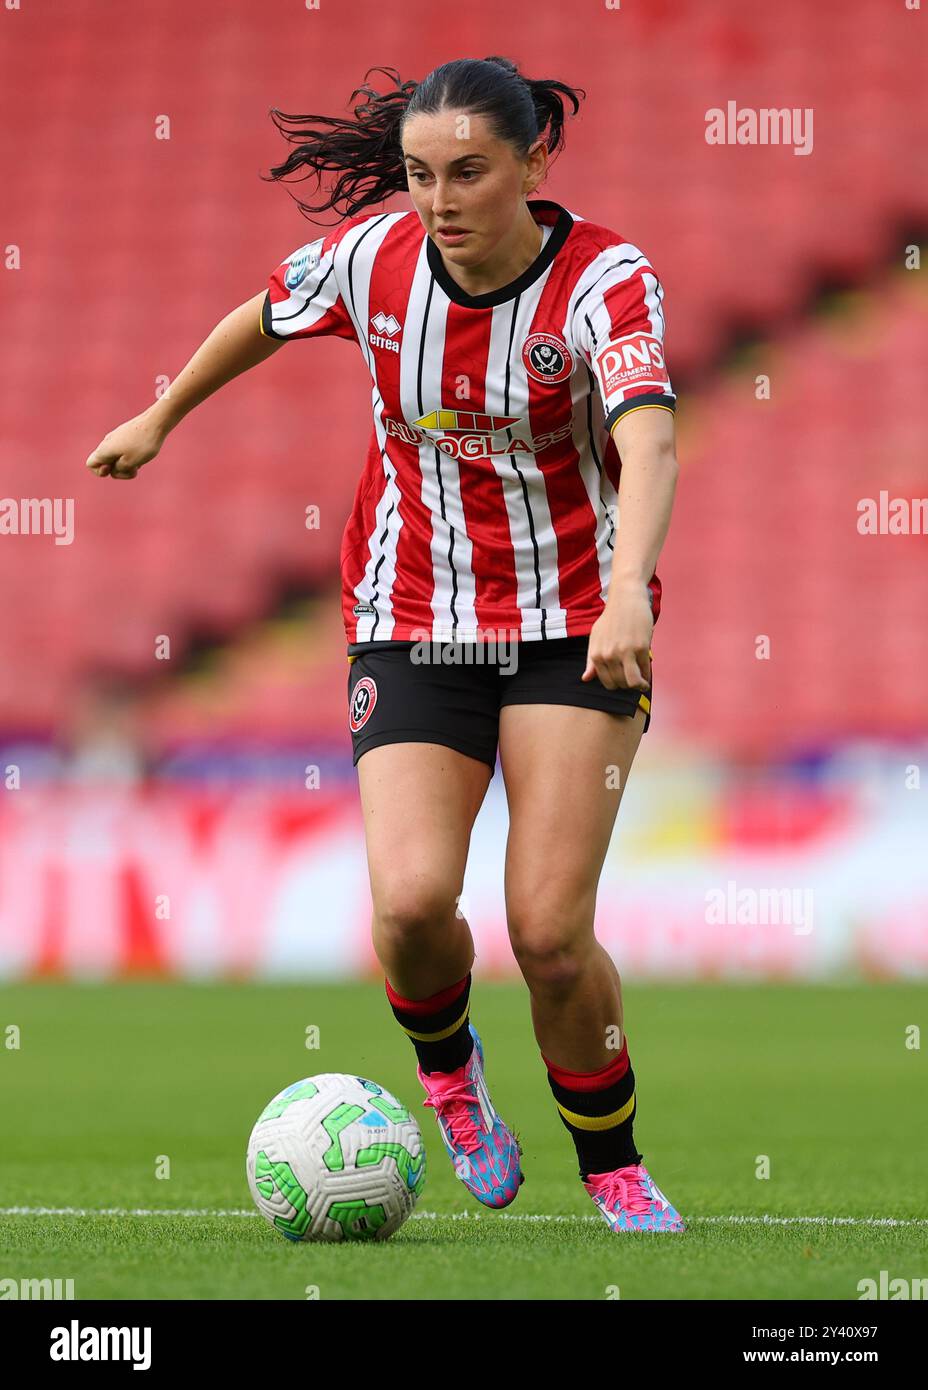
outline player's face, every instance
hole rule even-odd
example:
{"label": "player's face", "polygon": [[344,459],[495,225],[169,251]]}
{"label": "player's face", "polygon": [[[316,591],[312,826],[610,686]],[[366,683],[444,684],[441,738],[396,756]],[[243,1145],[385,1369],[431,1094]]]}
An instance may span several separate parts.
{"label": "player's face", "polygon": [[[424,226],[445,258],[460,266],[478,266],[489,258],[497,246],[510,234],[524,200],[542,179],[546,162],[546,148],[540,140],[524,159],[519,159],[511,143],[494,138],[484,117],[456,111],[411,116],[404,127],[402,141],[410,196]],[[464,235],[444,234],[444,229],[462,228]]]}

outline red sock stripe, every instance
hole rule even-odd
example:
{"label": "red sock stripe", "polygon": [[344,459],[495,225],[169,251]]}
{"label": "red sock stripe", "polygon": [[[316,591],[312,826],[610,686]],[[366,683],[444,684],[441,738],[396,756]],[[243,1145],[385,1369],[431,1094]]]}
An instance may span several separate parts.
{"label": "red sock stripe", "polygon": [[552,1077],[563,1086],[569,1089],[579,1091],[594,1091],[604,1089],[613,1085],[624,1077],[629,1067],[629,1060],[627,1046],[627,1039],[623,1039],[623,1048],[614,1061],[599,1070],[589,1073],[573,1072],[556,1066],[541,1054]]}
{"label": "red sock stripe", "polygon": [[407,1012],[422,1016],[434,1013],[450,1004],[464,992],[470,975],[441,991],[423,1000],[409,1000],[397,993],[385,978],[385,986],[387,996],[392,1005]]}

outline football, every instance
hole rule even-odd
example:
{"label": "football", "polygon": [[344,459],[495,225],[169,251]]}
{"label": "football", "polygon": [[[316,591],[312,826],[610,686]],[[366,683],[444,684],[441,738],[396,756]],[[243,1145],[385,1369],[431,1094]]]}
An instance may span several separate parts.
{"label": "football", "polygon": [[246,1162],[248,1184],[259,1211],[288,1241],[384,1240],[398,1230],[412,1211],[425,1184],[425,1152],[418,1123],[395,1097],[371,1080],[351,1075],[326,1073],[296,1081],[273,1098],[258,1117],[249,1140]]}

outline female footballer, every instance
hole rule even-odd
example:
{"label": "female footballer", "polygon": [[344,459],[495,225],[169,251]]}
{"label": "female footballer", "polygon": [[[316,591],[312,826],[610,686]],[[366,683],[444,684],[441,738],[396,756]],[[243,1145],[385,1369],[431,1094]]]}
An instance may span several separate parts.
{"label": "female footballer", "polygon": [[[507,58],[448,61],[417,84],[381,68],[395,85],[384,94],[362,84],[352,119],[271,114],[293,149],[269,177],[284,181],[297,170],[336,175],[329,197],[304,212],[335,209],[345,220],[280,263],[264,289],[218,324],[158,403],[108,434],[86,462],[99,477],[134,478],[183,416],[220,386],[293,340],[335,335],[357,341],[372,378],[373,432],[341,550],[343,609],[348,648],[348,719],[362,803],[373,906],[372,932],[390,1007],[418,1054],[417,1073],[458,1176],[480,1203],[505,1208],[523,1181],[520,1144],[490,1102],[480,1038],[469,1017],[473,938],[459,907],[471,831],[499,757],[511,821],[505,855],[505,902],[512,949],[528,988],[535,1036],[558,1112],[573,1141],[584,1186],[613,1231],[683,1231],[682,1218],[654,1183],[633,1140],[636,1100],[618,972],[593,932],[597,887],[626,779],[650,717],[651,637],[662,594],[655,567],[668,529],[677,476],[673,395],[664,359],[663,287],[644,253],[615,232],[534,194],[562,143],[566,100],[578,111],[578,92],[555,80],[525,78]],[[402,190],[412,205],[397,212],[363,212]]]}

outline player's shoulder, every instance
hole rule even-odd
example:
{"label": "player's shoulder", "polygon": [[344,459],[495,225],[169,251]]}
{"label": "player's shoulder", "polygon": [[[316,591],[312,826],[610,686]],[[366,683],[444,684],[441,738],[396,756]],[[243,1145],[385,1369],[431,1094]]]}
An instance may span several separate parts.
{"label": "player's shoulder", "polygon": [[346,218],[333,229],[332,238],[337,245],[346,240],[350,246],[362,247],[368,239],[374,245],[379,245],[388,234],[399,235],[410,241],[420,241],[425,234],[422,223],[413,208],[395,211],[365,212]]}
{"label": "player's shoulder", "polygon": [[635,239],[599,222],[585,218],[576,212],[572,212],[573,224],[564,248],[573,264],[580,270],[594,263],[605,263],[650,266],[650,258]]}
{"label": "player's shoulder", "polygon": [[418,218],[414,217],[415,227],[407,223],[410,213],[405,211],[393,212],[364,212],[344,218],[334,225],[316,227],[301,246],[293,253],[293,257],[306,257],[311,265],[330,260],[330,253],[349,251],[363,256],[365,251],[373,253],[381,243],[384,236],[399,224],[403,224],[407,234],[415,237],[415,228],[422,234],[422,225]]}

